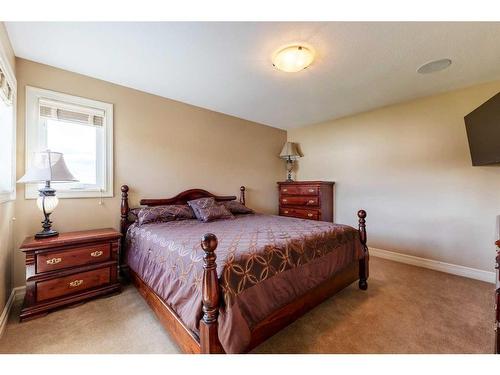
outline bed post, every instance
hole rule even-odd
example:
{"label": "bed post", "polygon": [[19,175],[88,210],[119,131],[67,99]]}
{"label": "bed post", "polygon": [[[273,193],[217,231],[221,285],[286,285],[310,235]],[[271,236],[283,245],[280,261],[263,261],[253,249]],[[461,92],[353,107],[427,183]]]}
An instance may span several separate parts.
{"label": "bed post", "polygon": [[364,253],[364,257],[359,260],[359,288],[365,291],[368,287],[367,281],[369,273],[369,255],[368,251],[367,242],[366,223],[365,219],[367,215],[365,210],[359,210],[357,215],[359,224],[358,229],[359,231],[360,241],[362,245]]}
{"label": "bed post", "polygon": [[125,267],[124,256],[124,250],[125,238],[127,230],[129,225],[128,220],[129,209],[128,196],[129,187],[126,185],[121,185],[121,204],[120,211],[121,215],[120,224],[120,231],[122,235],[120,243],[119,262],[119,270],[121,275],[123,276],[123,271]]}
{"label": "bed post", "polygon": [[125,185],[121,185],[121,211],[120,230],[123,236],[125,234],[127,228],[129,208],[128,197],[129,186]]}
{"label": "bed post", "polygon": [[239,201],[244,205],[245,205],[245,190],[246,190],[245,186],[241,186],[240,189],[240,197]]}
{"label": "bed post", "polygon": [[218,336],[218,322],[220,294],[218,277],[217,277],[215,248],[217,248],[217,239],[214,234],[208,233],[203,236],[201,242],[201,246],[205,253],[204,260],[202,286],[202,306],[203,316],[200,322],[200,343],[201,353],[206,354],[223,353]]}

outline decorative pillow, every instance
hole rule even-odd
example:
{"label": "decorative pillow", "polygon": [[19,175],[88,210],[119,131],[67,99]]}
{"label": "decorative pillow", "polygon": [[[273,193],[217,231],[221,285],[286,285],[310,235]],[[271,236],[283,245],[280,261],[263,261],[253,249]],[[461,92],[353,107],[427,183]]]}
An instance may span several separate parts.
{"label": "decorative pillow", "polygon": [[234,218],[231,212],[224,206],[217,203],[213,197],[208,198],[202,198],[186,202],[193,210],[198,220],[205,222],[211,221],[219,219],[230,219]]}
{"label": "decorative pillow", "polygon": [[164,222],[177,220],[190,219],[195,219],[196,217],[192,209],[187,205],[168,205],[166,206],[162,206],[146,207],[141,209],[137,215],[138,219],[138,225],[154,222]]}
{"label": "decorative pillow", "polygon": [[233,200],[231,201],[224,201],[219,203],[219,204],[224,206],[233,214],[253,214],[254,212],[253,210],[247,207],[238,201]]}
{"label": "decorative pillow", "polygon": [[133,208],[129,210],[128,219],[129,222],[133,223],[137,221],[138,219],[138,214],[142,208]]}

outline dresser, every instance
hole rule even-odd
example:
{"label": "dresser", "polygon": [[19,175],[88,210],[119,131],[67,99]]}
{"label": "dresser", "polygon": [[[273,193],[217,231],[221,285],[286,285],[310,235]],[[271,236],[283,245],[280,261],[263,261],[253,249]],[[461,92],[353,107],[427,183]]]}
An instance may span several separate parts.
{"label": "dresser", "polygon": [[334,182],[322,181],[293,181],[291,182],[278,182],[279,192],[279,212],[280,216],[287,216],[306,219],[333,222],[333,192]]}
{"label": "dresser", "polygon": [[21,321],[41,316],[53,310],[103,295],[119,292],[121,288],[117,279],[118,261],[118,256],[121,234],[113,229],[99,229],[95,230],[62,233],[54,237],[39,239],[32,237],[27,237],[20,248],[26,255],[26,294],[20,316]]}

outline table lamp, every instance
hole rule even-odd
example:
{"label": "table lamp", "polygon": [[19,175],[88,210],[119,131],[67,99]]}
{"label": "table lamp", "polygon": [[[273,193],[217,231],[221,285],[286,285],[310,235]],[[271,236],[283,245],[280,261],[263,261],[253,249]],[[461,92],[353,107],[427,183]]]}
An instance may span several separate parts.
{"label": "table lamp", "polygon": [[302,157],[302,155],[299,151],[296,143],[290,142],[286,142],[280,154],[280,158],[287,160],[286,161],[286,167],[288,176],[286,182],[292,182],[292,174],[293,166],[295,162],[298,158]]}
{"label": "table lamp", "polygon": [[39,189],[39,196],[37,200],[37,207],[44,213],[44,221],[42,221],[43,230],[35,234],[35,238],[44,238],[58,235],[57,231],[50,228],[52,223],[49,219],[50,215],[58,205],[58,199],[55,194],[56,190],[50,187],[50,182],[68,182],[77,181],[68,169],[65,163],[62,153],[47,150],[35,153],[32,165],[26,172],[24,176],[17,181],[19,183],[34,183],[45,182],[45,187]]}

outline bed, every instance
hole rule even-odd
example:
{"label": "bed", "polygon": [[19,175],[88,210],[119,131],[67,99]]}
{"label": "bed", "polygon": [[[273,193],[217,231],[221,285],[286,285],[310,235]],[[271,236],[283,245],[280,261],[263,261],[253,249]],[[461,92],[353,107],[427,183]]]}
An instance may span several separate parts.
{"label": "bed", "polygon": [[[120,273],[131,279],[171,337],[184,353],[243,353],[249,351],[314,307],[357,280],[362,291],[367,289],[369,262],[365,222],[366,211],[358,211],[358,228],[337,224],[263,214],[237,215],[231,220],[221,220],[205,223],[194,220],[182,220],[139,225],[132,219],[128,199],[129,188],[125,184],[121,189],[121,231],[123,235],[120,254]],[[146,206],[180,205],[194,199],[211,197],[220,202],[237,200],[236,196],[218,196],[201,189],[190,189],[168,199],[142,199],[139,204]],[[245,188],[241,186],[239,202],[245,205]]]}

